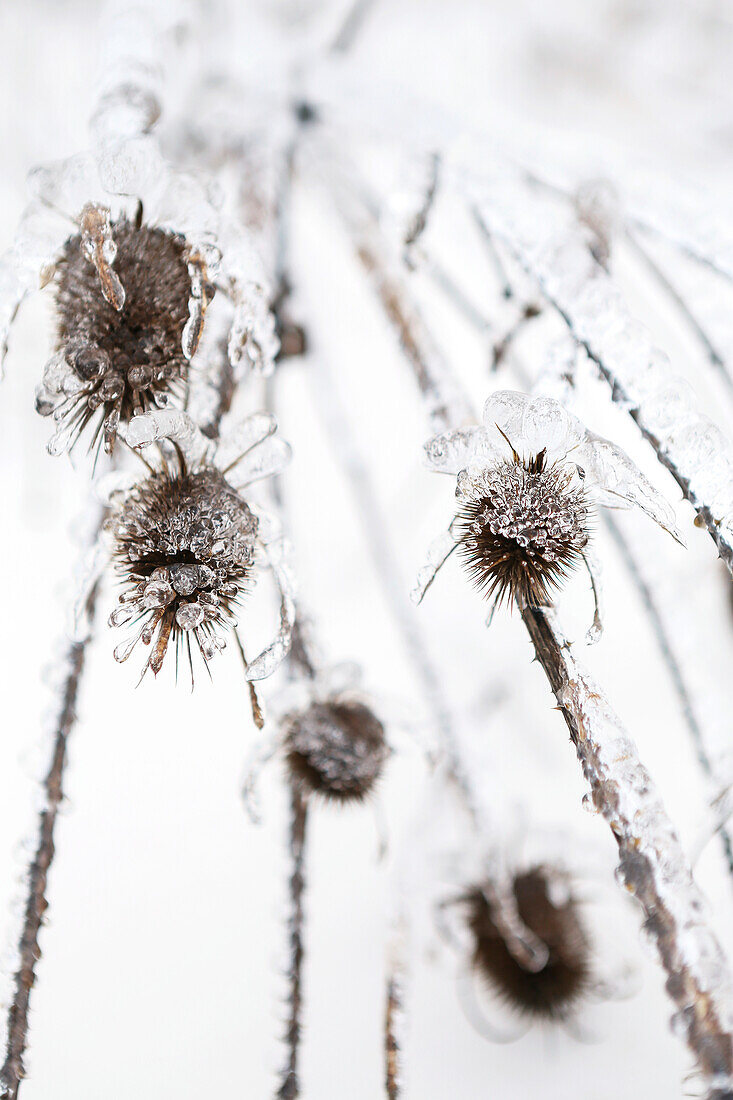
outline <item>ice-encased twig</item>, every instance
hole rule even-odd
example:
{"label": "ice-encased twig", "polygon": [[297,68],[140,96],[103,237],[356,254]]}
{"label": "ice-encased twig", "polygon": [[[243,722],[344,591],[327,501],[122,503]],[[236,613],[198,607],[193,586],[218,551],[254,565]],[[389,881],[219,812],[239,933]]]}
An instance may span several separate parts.
{"label": "ice-encased twig", "polygon": [[[92,637],[98,587],[95,583],[87,597],[84,621],[87,628],[86,635],[66,643],[65,653],[61,666],[57,671],[60,678],[57,713],[52,726],[50,742],[50,764],[41,782],[42,801],[38,818],[38,832],[25,882],[25,899],[17,949],[18,963],[13,982],[13,992],[4,1027],[4,1059],[0,1072],[0,1100],[16,1100],[24,1072],[23,1058],[28,1041],[30,997],[36,976],[36,965],[41,956],[39,936],[48,904],[46,893],[48,877],[55,852],[54,836],[57,817],[63,797],[63,782],[67,756],[67,745],[77,717],[76,710],[88,646]],[[100,536],[97,528],[95,539]]]}
{"label": "ice-encased twig", "polygon": [[[678,656],[675,639],[647,576],[640,556],[634,549],[619,523],[609,509],[602,509],[598,519],[609,533],[628,575],[642,603],[656,641],[658,652],[667,670],[673,690],[678,700],[682,717],[687,727],[700,768],[707,779],[716,780],[713,764],[707,749],[705,733],[698,718],[697,710],[684,665]],[[562,359],[556,364],[551,364],[542,375],[534,391],[551,396],[565,404],[571,404],[574,390],[574,376],[565,369]],[[722,823],[717,831],[720,837],[727,866],[733,878],[733,842],[726,826]],[[528,389],[530,382],[527,372],[514,359],[512,365],[523,387]]]}
{"label": "ice-encased twig", "polygon": [[670,372],[664,353],[653,347],[649,334],[632,319],[608,276],[593,258],[579,230],[565,222],[559,232],[555,219],[540,222],[535,213],[525,219],[521,205],[498,192],[476,207],[477,221],[502,238],[520,265],[537,284],[542,295],[559,314],[576,342],[584,349],[610,387],[613,400],[626,409],[652,447],[660,463],[668,469],[711,536],[725,564],[733,573],[733,448],[716,426],[695,409],[692,391]]}
{"label": "ice-encased twig", "polygon": [[298,1060],[301,1030],[302,990],[302,969],[304,957],[304,912],[307,799],[293,781],[290,786],[291,810],[289,837],[289,853],[291,861],[291,870],[288,883],[290,904],[288,923],[289,959],[287,977],[289,988],[287,999],[288,1015],[284,1037],[287,1051],[286,1061],[280,1074],[280,1083],[276,1094],[277,1100],[295,1100],[300,1094],[300,1085],[298,1075]]}
{"label": "ice-encased twig", "polygon": [[[651,779],[639,761],[635,746],[601,693],[580,668],[569,645],[556,626],[552,613],[526,607],[521,612],[536,654],[565,718],[591,790],[594,805],[607,821],[618,844],[621,857],[619,875],[623,884],[640,901],[646,916],[645,924],[667,976],[666,990],[677,1008],[672,1020],[674,1032],[683,1036],[695,1058],[705,1085],[707,1100],[733,1100],[733,1019],[731,1015],[731,984],[727,961],[705,917],[703,898],[694,882],[688,861]],[[406,355],[435,426],[435,409],[431,399],[432,379],[422,377],[429,365],[423,359],[418,365]],[[461,428],[463,421],[453,421],[445,409],[437,420],[440,431]],[[383,250],[374,238],[368,254],[377,262]],[[356,255],[364,264],[359,237],[354,239]]]}
{"label": "ice-encased twig", "polygon": [[609,824],[619,849],[620,862],[617,874],[622,886],[640,902],[646,915],[645,931],[656,948],[667,977],[666,990],[678,1009],[672,1020],[674,1032],[684,1037],[697,1060],[709,1100],[733,1096],[733,1052],[730,979],[726,959],[706,920],[706,903],[695,883],[682,847],[647,771],[640,762],[635,746],[599,689],[575,661],[570,646],[559,631],[552,612],[527,608],[521,612],[539,661],[547,677],[564,718],[591,791],[593,805]]}

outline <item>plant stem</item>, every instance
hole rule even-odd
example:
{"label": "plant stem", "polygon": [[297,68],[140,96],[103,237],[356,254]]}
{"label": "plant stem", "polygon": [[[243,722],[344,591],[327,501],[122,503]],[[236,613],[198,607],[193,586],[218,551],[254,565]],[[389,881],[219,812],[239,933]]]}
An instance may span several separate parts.
{"label": "plant stem", "polygon": [[36,976],[36,965],[41,956],[39,936],[48,904],[46,894],[48,878],[55,852],[55,829],[58,813],[63,797],[63,784],[67,755],[67,744],[77,718],[76,710],[88,646],[91,641],[97,593],[96,584],[88,597],[86,608],[90,627],[84,640],[69,642],[64,659],[66,671],[60,691],[58,713],[53,726],[51,763],[41,785],[44,803],[39,815],[37,845],[27,875],[27,893],[18,948],[20,961],[14,980],[14,993],[7,1015],[7,1038],[4,1063],[0,1069],[0,1100],[16,1100],[21,1082],[25,1074],[23,1060],[28,1040],[30,999]]}
{"label": "plant stem", "polygon": [[287,1000],[288,1014],[284,1039],[287,1047],[287,1055],[276,1096],[280,1100],[294,1100],[301,1094],[298,1076],[298,1059],[301,1030],[302,988],[302,969],[304,957],[304,925],[305,857],[307,814],[307,801],[296,782],[290,784],[291,810],[289,845],[291,868],[289,884],[290,910],[288,920],[289,948],[290,955],[287,976],[289,991]]}

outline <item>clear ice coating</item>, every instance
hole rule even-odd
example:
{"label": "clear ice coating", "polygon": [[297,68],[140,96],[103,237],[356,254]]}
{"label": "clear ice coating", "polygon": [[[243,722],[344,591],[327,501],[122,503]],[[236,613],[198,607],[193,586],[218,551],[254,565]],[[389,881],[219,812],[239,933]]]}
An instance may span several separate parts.
{"label": "clear ice coating", "polygon": [[288,541],[283,539],[265,546],[267,560],[280,593],[280,621],[278,630],[274,638],[263,651],[247,664],[246,675],[248,680],[255,681],[269,677],[280,665],[290,649],[295,618],[295,591],[290,562],[291,553]]}
{"label": "clear ice coating", "polygon": [[458,544],[452,526],[432,542],[428,550],[427,561],[418,571],[415,585],[410,594],[411,599],[415,604],[419,604],[434,581],[437,574]]}
{"label": "clear ice coating", "polygon": [[[687,983],[674,977],[685,973],[697,989],[692,995],[708,995],[719,1023],[711,1022],[707,1042],[726,1042],[726,1035],[733,1025],[731,980],[721,948],[707,921],[707,906],[694,881],[686,856],[649,774],[639,760],[635,746],[597,686],[575,662],[566,643],[562,645],[566,670],[560,701],[576,719],[581,735],[577,750],[590,784],[594,804],[612,826],[621,858],[618,874],[620,881],[655,919],[649,927],[660,962],[673,979],[666,986],[683,1015],[676,1014],[675,1021],[694,1050],[697,1042],[695,1031],[700,1021],[688,1015],[690,991]],[[554,632],[563,640],[552,617]]]}
{"label": "clear ice coating", "polygon": [[109,208],[86,204],[82,211],[80,224],[81,228],[82,249],[87,258],[95,267],[99,276],[104,297],[115,310],[121,311],[125,302],[125,290],[113,266],[118,251],[112,234]]}
{"label": "clear ice coating", "polygon": [[287,467],[292,457],[292,450],[287,442],[278,438],[270,437],[244,455],[234,466],[232,470],[232,481],[240,488],[244,488],[258,480],[279,474]]}
{"label": "clear ice coating", "polygon": [[170,409],[160,409],[146,414],[133,417],[127,426],[124,435],[129,446],[133,448],[144,448],[155,442],[168,439],[176,443],[181,449],[189,462],[194,466],[210,452],[211,444],[188,414],[182,410]]}

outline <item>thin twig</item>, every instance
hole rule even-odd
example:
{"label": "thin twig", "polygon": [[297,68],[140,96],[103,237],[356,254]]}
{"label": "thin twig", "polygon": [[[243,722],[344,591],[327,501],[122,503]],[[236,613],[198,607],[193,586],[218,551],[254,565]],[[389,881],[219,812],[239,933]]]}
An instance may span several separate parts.
{"label": "thin twig", "polygon": [[425,231],[437,196],[441,163],[441,155],[435,152],[429,156],[429,175],[422,202],[407,229],[404,240],[404,245],[407,252],[415,246]]}
{"label": "thin twig", "polygon": [[[714,934],[704,921],[704,902],[693,879],[685,854],[646,770],[640,764],[635,746],[598,689],[578,666],[570,648],[547,611],[524,608],[521,615],[541,665],[563,714],[589,786],[595,807],[606,819],[618,844],[621,859],[620,873],[627,889],[637,897],[646,915],[646,928],[656,946],[661,964],[668,976],[667,990],[678,1010],[674,1018],[676,1033],[684,1036],[705,1081],[708,1100],[733,1097],[733,1041],[731,1037],[730,982],[726,960]],[[429,359],[421,355],[421,328],[400,337],[412,350],[407,357],[419,387],[430,404],[431,420],[437,422]],[[353,239],[354,250],[379,289],[385,279],[379,268],[380,247],[375,224],[368,226],[372,239],[368,247],[360,236]],[[418,316],[414,306],[401,301],[383,303],[391,320]],[[461,426],[440,408],[443,430]],[[354,222],[345,216],[345,227],[353,232]]]}
{"label": "thin twig", "polygon": [[296,782],[290,784],[291,814],[289,841],[289,852],[292,863],[289,881],[290,912],[288,917],[289,961],[287,976],[289,987],[287,1002],[288,1014],[284,1039],[287,1047],[287,1057],[280,1076],[280,1085],[275,1095],[280,1100],[295,1100],[300,1094],[298,1071],[299,1046],[302,1027],[302,971],[304,955],[304,910],[307,801]]}
{"label": "thin twig", "polygon": [[405,931],[400,921],[393,932],[388,963],[384,1020],[384,1055],[385,1089],[388,1100],[398,1100],[403,1092],[402,1067],[403,1035],[405,1020],[404,991],[406,962],[405,957],[406,946],[404,940]]}
{"label": "thin twig", "polygon": [[67,755],[67,744],[77,718],[76,710],[88,646],[91,641],[97,593],[96,583],[87,599],[88,632],[83,640],[70,642],[64,660],[66,672],[60,691],[59,708],[52,735],[52,754],[50,766],[41,786],[44,801],[39,816],[38,840],[27,878],[27,894],[19,943],[20,964],[14,979],[14,993],[7,1015],[7,1041],[4,1062],[0,1071],[0,1100],[16,1100],[24,1074],[23,1057],[27,1046],[31,992],[36,978],[36,965],[41,956],[39,934],[48,905],[46,894],[48,877],[55,853],[55,829],[59,808],[63,799],[63,785]]}
{"label": "thin twig", "polygon": [[335,53],[346,54],[354,45],[359,33],[362,29],[369,11],[375,0],[353,0],[331,44],[331,51]]}

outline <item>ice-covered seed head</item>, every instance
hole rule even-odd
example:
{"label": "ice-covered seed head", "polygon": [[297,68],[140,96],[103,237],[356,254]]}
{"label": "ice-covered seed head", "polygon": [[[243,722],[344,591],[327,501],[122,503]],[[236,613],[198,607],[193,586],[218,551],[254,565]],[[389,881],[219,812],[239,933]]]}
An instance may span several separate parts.
{"label": "ice-covered seed head", "polygon": [[182,389],[188,375],[188,361],[181,342],[188,317],[191,286],[185,239],[164,230],[122,218],[109,224],[111,246],[109,267],[125,293],[114,295],[99,273],[103,248],[90,259],[89,243],[83,232],[67,240],[56,268],[57,345],[67,377],[79,379],[78,393],[73,397],[54,389],[54,378],[45,378],[37,399],[38,412],[59,411],[60,429],[68,428],[66,445],[71,447],[100,407],[106,450],[112,450],[119,421],[127,422],[133,414],[162,404]]}
{"label": "ice-covered seed head", "polygon": [[471,888],[464,897],[466,921],[473,940],[472,965],[492,992],[518,1013],[529,1018],[552,1020],[564,1020],[588,991],[592,980],[592,950],[577,901],[566,891],[561,899],[552,895],[553,871],[539,866],[517,874],[511,879],[512,905],[520,921],[546,950],[541,966],[528,969],[508,940],[496,897],[489,884]]}
{"label": "ice-covered seed head", "polygon": [[183,470],[175,474],[166,469],[153,474],[129,492],[108,524],[114,536],[117,571],[123,584],[119,608],[112,613],[109,624],[116,627],[136,620],[139,630],[131,645],[125,643],[114,652],[117,660],[126,660],[140,639],[146,646],[154,642],[147,664],[157,675],[170,642],[194,641],[206,661],[225,645],[217,630],[233,625],[233,608],[244,591],[254,563],[258,521],[244,501],[215,467],[205,466],[193,471]]}
{"label": "ice-covered seed head", "polygon": [[548,465],[543,451],[526,461],[518,458],[487,468],[477,475],[459,475],[458,495],[464,502],[456,518],[460,550],[464,565],[479,589],[498,603],[516,598],[524,606],[545,606],[573,568],[577,566],[589,539],[589,504],[582,485],[576,483],[576,470],[569,464]]}
{"label": "ice-covered seed head", "polygon": [[284,722],[286,758],[290,774],[305,792],[319,795],[329,800],[345,802],[362,800],[372,791],[382,772],[388,753],[383,725],[365,704],[351,700],[335,700],[313,703],[305,710],[286,716]]}

